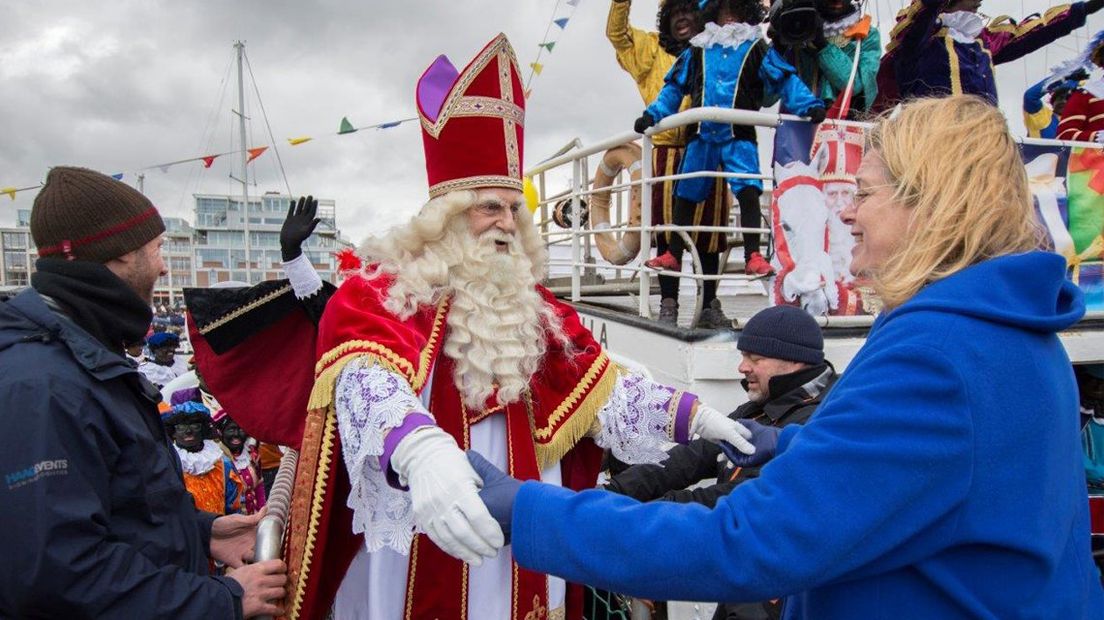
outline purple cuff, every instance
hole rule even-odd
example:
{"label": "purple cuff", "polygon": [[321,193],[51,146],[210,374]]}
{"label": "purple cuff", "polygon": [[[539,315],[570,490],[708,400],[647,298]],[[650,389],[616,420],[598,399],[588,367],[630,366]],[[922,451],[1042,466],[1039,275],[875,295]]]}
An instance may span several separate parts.
{"label": "purple cuff", "polygon": [[679,444],[684,444],[689,443],[690,437],[689,438],[690,418],[694,403],[698,400],[695,395],[687,392],[683,392],[680,398],[675,416],[673,440]]}
{"label": "purple cuff", "polygon": [[391,456],[400,442],[413,431],[424,426],[432,426],[436,425],[435,421],[426,414],[416,411],[411,411],[404,419],[400,425],[390,430],[384,438],[383,451],[379,458],[381,468],[385,473],[386,480],[391,487],[402,490],[408,490],[406,486],[401,485],[397,475],[390,466]]}

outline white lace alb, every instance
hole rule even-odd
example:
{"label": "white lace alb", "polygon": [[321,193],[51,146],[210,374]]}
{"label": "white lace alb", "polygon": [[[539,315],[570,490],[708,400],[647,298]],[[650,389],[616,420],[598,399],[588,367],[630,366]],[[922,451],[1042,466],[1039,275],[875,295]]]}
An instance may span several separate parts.
{"label": "white lace alb", "polygon": [[415,410],[430,416],[405,379],[366,358],[360,358],[349,363],[338,378],[335,393],[335,405],[345,464],[352,486],[346,505],[353,510],[353,533],[363,533],[367,550],[372,553],[386,546],[404,555],[408,553],[415,532],[414,515],[408,493],[394,488],[388,484],[379,462],[387,432],[400,425],[407,414]]}
{"label": "white lace alb", "polygon": [[212,440],[204,440],[202,449],[196,452],[190,452],[174,444],[179,455],[184,473],[197,476],[201,476],[212,470],[224,455],[224,453],[217,443]]}
{"label": "white lace alb", "polygon": [[619,378],[607,402],[598,412],[601,429],[595,440],[600,447],[609,448],[619,460],[631,464],[660,462],[667,457],[665,448],[671,440],[668,435],[669,415],[667,406],[672,396],[669,389],[640,374],[628,373]]}

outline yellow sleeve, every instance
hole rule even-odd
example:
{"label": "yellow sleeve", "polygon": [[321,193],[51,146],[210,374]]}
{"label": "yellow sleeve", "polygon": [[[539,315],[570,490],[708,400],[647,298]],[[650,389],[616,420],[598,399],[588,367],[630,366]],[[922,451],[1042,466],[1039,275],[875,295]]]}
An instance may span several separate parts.
{"label": "yellow sleeve", "polygon": [[1046,128],[1051,124],[1053,116],[1053,111],[1049,106],[1044,105],[1039,111],[1033,114],[1024,112],[1024,121],[1029,137],[1039,137],[1042,129]]}
{"label": "yellow sleeve", "polygon": [[631,0],[611,1],[606,30],[607,37],[614,48],[619,65],[639,83],[649,75],[659,49],[657,35],[629,26],[629,15],[631,7]]}

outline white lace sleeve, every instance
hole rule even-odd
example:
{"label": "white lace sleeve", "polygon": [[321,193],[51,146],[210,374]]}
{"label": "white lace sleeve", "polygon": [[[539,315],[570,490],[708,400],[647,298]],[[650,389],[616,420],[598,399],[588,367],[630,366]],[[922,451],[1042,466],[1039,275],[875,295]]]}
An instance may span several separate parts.
{"label": "white lace sleeve", "polygon": [[305,299],[312,296],[322,289],[323,285],[322,279],[304,252],[297,257],[282,264],[297,299]]}
{"label": "white lace sleeve", "polygon": [[384,438],[389,430],[400,425],[409,412],[416,411],[429,415],[404,378],[383,368],[367,358],[361,358],[348,364],[338,378],[335,393],[335,406],[344,459],[352,487],[346,504],[353,510],[353,533],[363,533],[369,553],[387,546],[403,554],[408,554],[415,530],[412,508],[408,493],[394,488],[388,484],[379,462],[384,446]]}
{"label": "white lace sleeve", "polygon": [[610,449],[617,458],[627,463],[657,463],[668,457],[664,449],[670,442],[671,415],[669,405],[673,394],[672,390],[640,374],[629,372],[620,377],[607,402],[598,412],[598,420],[601,427],[594,438],[599,446]]}

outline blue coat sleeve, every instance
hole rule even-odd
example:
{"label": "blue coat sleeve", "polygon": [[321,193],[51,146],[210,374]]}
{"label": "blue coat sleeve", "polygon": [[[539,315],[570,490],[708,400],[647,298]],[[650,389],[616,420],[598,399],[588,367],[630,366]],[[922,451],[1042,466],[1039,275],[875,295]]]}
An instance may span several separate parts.
{"label": "blue coat sleeve", "polygon": [[688,94],[690,57],[692,50],[688,49],[681,54],[672,67],[665,78],[665,84],[655,100],[644,111],[657,122],[679,111],[684,97]]}
{"label": "blue coat sleeve", "polygon": [[818,107],[823,108],[824,104],[797,75],[796,69],[779,55],[773,46],[768,49],[760,66],[759,75],[764,84],[768,100],[774,94],[780,96],[783,108],[800,116],[807,115],[810,109]]}
{"label": "blue coat sleeve", "polygon": [[[761,476],[740,485],[711,511],[702,506],[661,502],[645,504],[601,491],[575,492],[527,481],[518,492],[513,517],[513,551],[521,566],[583,583],[645,598],[672,600],[752,601],[777,597],[852,578],[869,571],[888,570],[938,549],[955,532],[957,511],[970,487],[974,436],[963,379],[945,356],[928,347],[899,345],[868,357],[848,370],[807,426],[788,433],[787,449],[761,470]],[[900,377],[911,378],[904,388]]]}
{"label": "blue coat sleeve", "polygon": [[115,539],[110,529],[116,446],[106,430],[109,416],[90,395],[73,392],[60,377],[46,383],[54,387],[45,390],[42,383],[7,385],[0,399],[0,412],[21,411],[23,415],[5,416],[6,432],[21,439],[17,442],[6,442],[0,458],[0,468],[6,472],[19,463],[66,462],[64,475],[42,476],[20,487],[0,486],[0,547],[5,549],[6,560],[0,563],[0,597],[20,616],[45,617],[148,618],[155,617],[193,619],[240,617],[240,588],[236,583],[189,572],[175,566],[155,566],[139,549]]}
{"label": "blue coat sleeve", "polygon": [[1040,111],[1043,106],[1044,86],[1049,78],[1036,83],[1025,90],[1023,97],[1023,109],[1026,114],[1034,114]]}

